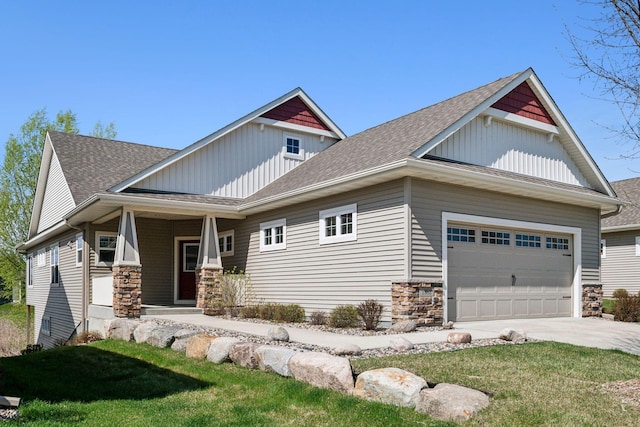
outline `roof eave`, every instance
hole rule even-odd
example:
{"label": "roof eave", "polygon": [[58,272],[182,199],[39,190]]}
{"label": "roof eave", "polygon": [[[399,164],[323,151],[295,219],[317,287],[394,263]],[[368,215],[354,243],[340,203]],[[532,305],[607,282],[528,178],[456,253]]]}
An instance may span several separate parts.
{"label": "roof eave", "polygon": [[601,231],[602,233],[613,232],[632,231],[636,230],[640,230],[640,223],[636,223],[634,224],[629,224],[614,226],[601,227]]}

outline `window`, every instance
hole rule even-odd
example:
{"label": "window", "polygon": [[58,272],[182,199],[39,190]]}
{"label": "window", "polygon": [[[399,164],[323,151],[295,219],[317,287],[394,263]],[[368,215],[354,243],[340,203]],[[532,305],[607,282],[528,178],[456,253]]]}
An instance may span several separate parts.
{"label": "window", "polygon": [[635,239],[635,252],[636,256],[640,256],[640,236],[636,236]]}
{"label": "window", "polygon": [[569,239],[567,238],[555,237],[546,237],[546,245],[547,249],[566,250],[570,249],[569,248]]}
{"label": "window", "polygon": [[300,137],[286,135],[284,141],[284,145],[283,150],[285,158],[290,158],[294,159],[303,160],[304,158],[304,153],[302,148],[301,139]]}
{"label": "window", "polygon": [[500,245],[509,246],[510,244],[510,233],[506,232],[488,231],[481,231],[482,237],[481,242],[484,244]]}
{"label": "window", "polygon": [[260,224],[260,252],[266,251],[286,249],[286,219],[282,219],[273,221]]}
{"label": "window", "polygon": [[462,242],[475,243],[476,236],[475,235],[476,231],[474,229],[470,229],[457,227],[447,227],[447,240],[449,241]]}
{"label": "window", "polygon": [[59,278],[59,248],[57,245],[50,248],[50,282],[52,286],[58,286],[60,281]]}
{"label": "window", "polygon": [[[601,258],[606,258],[606,239],[601,239],[600,244],[600,254]],[[638,255],[637,251],[636,250],[636,255]]]}
{"label": "window", "polygon": [[43,317],[41,323],[41,328],[40,330],[41,334],[47,335],[50,336],[51,334],[51,317]]}
{"label": "window", "polygon": [[76,237],[76,266],[81,266],[82,264],[83,244],[83,235],[81,234],[77,234]]}
{"label": "window", "polygon": [[199,243],[183,243],[183,261],[182,259],[183,272],[195,272],[196,270],[198,260],[199,248]]}
{"label": "window", "polygon": [[96,232],[96,265],[103,266],[111,265],[114,262],[116,249],[117,238],[117,234],[112,232]]}
{"label": "window", "polygon": [[524,247],[541,248],[541,236],[537,235],[517,234],[516,233],[515,240],[516,247]]}
{"label": "window", "polygon": [[37,265],[38,267],[42,267],[46,265],[46,257],[45,259],[46,254],[46,250],[44,248],[37,251]]}
{"label": "window", "polygon": [[341,242],[353,241],[357,240],[357,204],[352,204],[346,206],[325,210],[319,212],[319,240],[320,244],[327,244]]}
{"label": "window", "polygon": [[30,254],[27,259],[27,287],[32,289],[33,285],[33,256],[34,255]]}
{"label": "window", "polygon": [[234,256],[234,249],[233,245],[234,237],[234,230],[230,230],[232,231],[227,231],[223,232],[218,235],[219,248],[220,256]]}

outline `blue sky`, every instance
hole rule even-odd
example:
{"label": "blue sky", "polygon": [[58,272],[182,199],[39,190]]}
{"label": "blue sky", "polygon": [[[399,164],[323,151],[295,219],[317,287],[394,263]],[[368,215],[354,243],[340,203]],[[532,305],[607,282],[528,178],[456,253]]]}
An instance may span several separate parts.
{"label": "blue sky", "polygon": [[580,71],[570,65],[571,50],[564,34],[564,22],[579,32],[580,18],[594,17],[598,9],[571,0],[505,1],[333,1],[302,2],[286,1],[117,1],[64,2],[0,0],[0,144],[35,111],[45,106],[51,115],[69,108],[77,114],[82,133],[90,133],[95,121],[115,122],[119,139],[174,148],[184,147],[300,85],[345,132],[349,135],[532,66],[609,181],[639,176],[640,161],[613,160],[627,149],[599,124],[614,126],[622,121],[613,105],[599,100],[592,83],[577,80]]}

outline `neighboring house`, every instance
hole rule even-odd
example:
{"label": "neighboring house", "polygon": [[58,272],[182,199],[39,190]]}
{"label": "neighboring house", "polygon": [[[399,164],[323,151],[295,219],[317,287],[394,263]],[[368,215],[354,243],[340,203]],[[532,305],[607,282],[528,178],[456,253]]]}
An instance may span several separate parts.
{"label": "neighboring house", "polygon": [[28,258],[28,304],[35,306],[37,341],[50,346],[56,338],[67,338],[74,330],[94,328],[99,318],[139,316],[145,305],[208,307],[215,301],[210,291],[220,271],[235,266],[250,273],[257,297],[263,301],[301,304],[308,313],[375,298],[385,306],[384,322],[413,318],[427,324],[466,320],[583,315],[583,287],[598,289],[600,280],[599,233],[600,216],[619,208],[617,196],[531,68],[348,137],[298,88],[180,151],[50,132],[46,139],[29,238],[22,246]]}
{"label": "neighboring house", "polygon": [[629,203],[624,206],[619,214],[602,219],[601,230],[602,235],[601,248],[601,262],[603,291],[605,297],[611,297],[613,292],[619,288],[623,288],[634,294],[640,293],[640,178],[632,178],[611,183],[619,198]]}

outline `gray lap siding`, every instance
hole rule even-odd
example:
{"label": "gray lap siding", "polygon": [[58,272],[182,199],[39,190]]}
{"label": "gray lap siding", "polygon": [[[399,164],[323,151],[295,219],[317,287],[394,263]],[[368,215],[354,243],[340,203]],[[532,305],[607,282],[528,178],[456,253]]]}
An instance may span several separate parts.
{"label": "gray lap siding", "polygon": [[614,291],[619,288],[623,288],[632,294],[637,294],[640,290],[640,256],[636,255],[636,236],[640,236],[640,230],[628,231],[604,233],[602,237],[606,240],[606,256],[602,260],[602,278],[604,297],[611,297]]}

